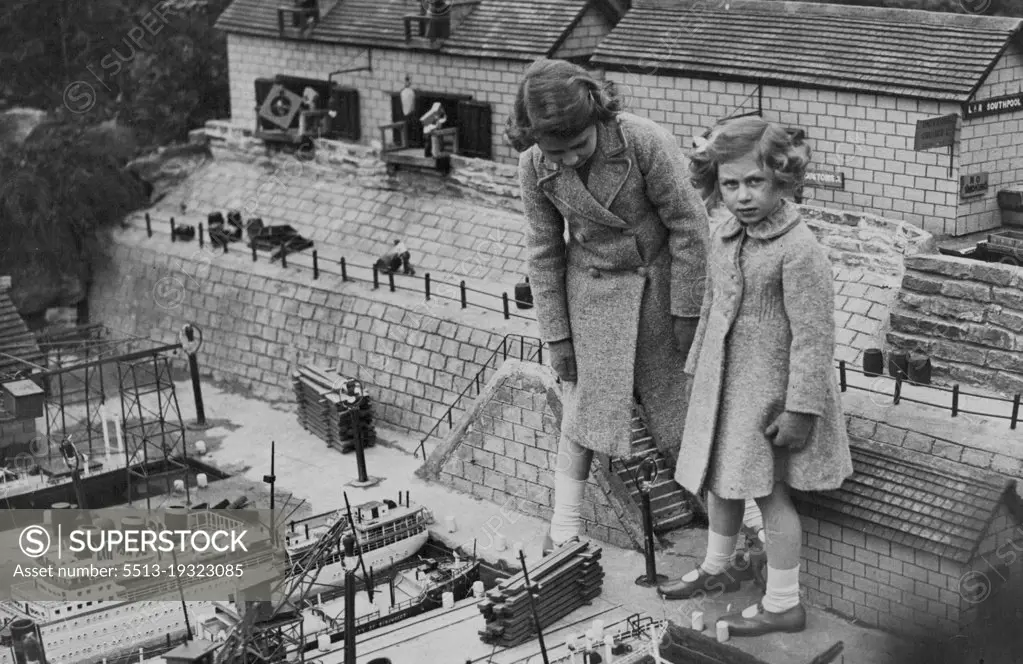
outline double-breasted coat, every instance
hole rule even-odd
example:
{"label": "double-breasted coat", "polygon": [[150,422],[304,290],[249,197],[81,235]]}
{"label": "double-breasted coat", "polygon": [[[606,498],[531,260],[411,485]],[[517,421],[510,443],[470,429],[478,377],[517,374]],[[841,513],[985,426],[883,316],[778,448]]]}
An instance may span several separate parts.
{"label": "double-breasted coat", "polygon": [[[674,479],[694,494],[706,483],[709,489],[722,498],[754,498],[770,494],[777,480],[804,491],[836,490],[853,471],[834,361],[835,340],[834,295],[831,262],[792,204],[784,202],[771,216],[747,228],[732,217],[713,229],[708,255],[708,282],[700,321],[685,369],[695,379]],[[796,453],[774,447],[763,432],[784,410],[817,415],[806,447]]]}
{"label": "double-breasted coat", "polygon": [[563,384],[562,435],[588,449],[618,457],[630,454],[634,392],[646,410],[648,429],[661,448],[678,450],[685,407],[684,353],[673,335],[672,315],[697,318],[702,301],[709,222],[702,201],[690,184],[684,156],[674,137],[654,122],[622,112],[615,119],[597,125],[597,145],[586,185],[573,168],[557,168],[536,145],[522,153],[518,166],[527,224],[528,266],[541,338],[548,342],[572,339],[576,360],[578,382]]}

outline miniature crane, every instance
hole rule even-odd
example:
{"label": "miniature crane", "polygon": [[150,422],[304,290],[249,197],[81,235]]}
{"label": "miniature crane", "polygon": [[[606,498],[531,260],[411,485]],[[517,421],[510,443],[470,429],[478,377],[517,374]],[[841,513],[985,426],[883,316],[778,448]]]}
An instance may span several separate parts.
{"label": "miniature crane", "polygon": [[[303,598],[309,595],[316,582],[324,560],[335,551],[345,532],[352,522],[350,505],[348,519],[339,517],[319,538],[315,544],[273,588],[270,592],[271,597],[288,587],[270,613],[270,617],[286,616],[290,612],[296,611]],[[281,663],[287,661],[286,644],[255,638],[258,631],[257,621],[262,613],[256,609],[244,610],[239,622],[231,628],[223,644],[214,657],[213,664],[258,664]],[[365,570],[360,543],[356,540],[361,565]],[[298,662],[304,661],[303,648],[297,648]],[[346,577],[353,577],[351,572]]]}

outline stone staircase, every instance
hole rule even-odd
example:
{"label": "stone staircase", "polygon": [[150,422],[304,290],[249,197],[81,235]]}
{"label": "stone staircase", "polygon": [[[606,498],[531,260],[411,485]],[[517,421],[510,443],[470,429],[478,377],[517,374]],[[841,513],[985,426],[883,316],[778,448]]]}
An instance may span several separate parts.
{"label": "stone staircase", "polygon": [[620,480],[637,506],[642,505],[639,487],[633,477],[634,472],[638,478],[640,465],[648,456],[656,460],[657,473],[650,494],[654,525],[654,531],[659,534],[671,531],[688,525],[695,517],[697,506],[693,496],[674,481],[675,460],[659,449],[647,428],[643,408],[638,402],[634,407],[632,422],[632,454],[627,458],[615,460],[613,465]]}

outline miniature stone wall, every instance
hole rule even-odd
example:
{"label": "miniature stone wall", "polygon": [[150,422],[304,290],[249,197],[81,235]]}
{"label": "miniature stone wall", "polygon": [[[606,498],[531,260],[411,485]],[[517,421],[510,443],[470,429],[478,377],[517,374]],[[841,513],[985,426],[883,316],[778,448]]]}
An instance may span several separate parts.
{"label": "miniature stone wall", "polygon": [[[532,362],[509,360],[489,380],[466,418],[431,455],[421,473],[460,491],[505,506],[508,513],[522,513],[549,520],[552,514],[554,481],[560,425],[560,390],[550,369]],[[609,485],[608,475],[596,459],[582,504],[583,533],[587,536],[625,548],[636,548],[643,539],[639,511]]]}
{"label": "miniature stone wall", "polygon": [[891,330],[887,338],[891,349],[923,353],[931,356],[934,367],[933,380],[944,384],[961,383],[980,386],[1012,394],[1023,392],[1023,302],[1023,270],[1015,266],[976,261],[955,257],[932,255],[907,259],[907,270],[897,302],[891,313]]}
{"label": "miniature stone wall", "polygon": [[459,309],[459,303],[435,300],[425,303],[420,293],[388,293],[386,304],[369,284],[343,283],[338,276],[324,275],[315,282],[308,270],[282,269],[279,264],[252,263],[247,253],[236,251],[208,263],[192,244],[147,239],[144,231],[125,232],[112,243],[110,265],[96,276],[90,303],[95,320],[104,322],[115,335],[136,335],[164,343],[175,343],[182,325],[191,321],[199,326],[205,338],[198,357],[204,374],[270,400],[294,401],[289,373],[298,364],[340,365],[340,373],[362,379],[375,402],[375,416],[390,424],[426,433],[458,396],[506,334],[530,334],[532,322]]}

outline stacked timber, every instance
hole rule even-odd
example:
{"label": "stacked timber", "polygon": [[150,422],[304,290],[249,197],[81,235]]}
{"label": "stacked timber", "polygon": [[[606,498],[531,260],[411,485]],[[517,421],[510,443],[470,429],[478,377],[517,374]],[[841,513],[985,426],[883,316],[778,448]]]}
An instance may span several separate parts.
{"label": "stacked timber", "polygon": [[299,407],[298,412],[299,421],[303,428],[325,441],[328,446],[346,453],[354,450],[357,431],[360,428],[364,447],[374,446],[376,439],[370,397],[363,392],[361,384],[338,373],[335,369],[308,366],[300,367],[291,377]]}
{"label": "stacked timber", "polygon": [[[541,627],[545,628],[596,598],[601,592],[604,573],[599,563],[601,549],[585,542],[564,545],[528,569],[528,577]],[[524,573],[520,573],[505,580],[487,593],[487,597],[478,604],[487,626],[478,633],[484,643],[506,647],[513,647],[536,637],[536,627]]]}

